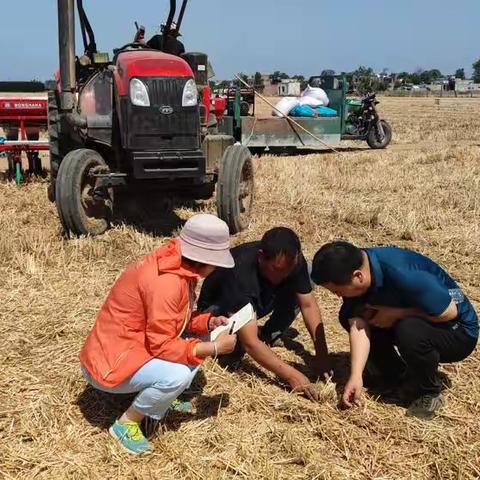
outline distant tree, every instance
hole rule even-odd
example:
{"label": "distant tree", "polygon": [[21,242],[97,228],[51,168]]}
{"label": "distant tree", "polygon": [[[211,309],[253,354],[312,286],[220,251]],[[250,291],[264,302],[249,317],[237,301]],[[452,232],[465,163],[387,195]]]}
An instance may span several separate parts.
{"label": "distant tree", "polygon": [[474,81],[474,83],[480,83],[480,58],[479,60],[478,60],[472,65],[473,71],[473,75],[472,77]]}
{"label": "distant tree", "polygon": [[[410,73],[405,71],[397,74],[396,79],[397,77],[397,82],[399,82],[401,84],[410,83]],[[396,86],[395,88],[397,88]]]}
{"label": "distant tree", "polygon": [[335,71],[331,69],[325,69],[321,71],[321,76],[331,76],[335,75]]}
{"label": "distant tree", "polygon": [[356,70],[351,73],[357,77],[370,77],[374,75],[374,71],[371,67],[359,66]]}
{"label": "distant tree", "polygon": [[416,73],[411,73],[409,76],[409,83],[411,83],[414,85],[418,85],[423,82],[422,81],[421,77],[421,73],[415,72]]}
{"label": "distant tree", "polygon": [[254,76],[254,88],[261,93],[263,93],[265,86],[262,74],[260,72],[256,72]]}
{"label": "distant tree", "polygon": [[242,80],[249,84],[250,84],[251,79],[247,74],[241,73],[239,74],[241,75],[239,75]]}
{"label": "distant tree", "polygon": [[429,71],[423,71],[419,76],[421,82],[425,84],[429,84],[432,83],[433,79]]}
{"label": "distant tree", "polygon": [[349,82],[356,91],[361,94],[376,90],[378,86],[378,78],[372,68],[363,66],[359,66],[355,71],[351,72],[347,77],[350,78]]}
{"label": "distant tree", "polygon": [[465,70],[464,68],[460,68],[456,70],[455,74],[455,78],[463,80],[465,80]]}
{"label": "distant tree", "polygon": [[272,84],[276,84],[280,83],[282,79],[287,79],[289,78],[288,74],[279,71],[275,71],[274,73],[269,76],[270,80]]}
{"label": "distant tree", "polygon": [[269,76],[271,84],[276,84],[280,82],[280,71],[276,71]]}
{"label": "distant tree", "polygon": [[429,84],[443,77],[442,73],[437,69],[433,69],[431,70],[427,70],[420,73],[419,76],[421,83],[428,84]]}

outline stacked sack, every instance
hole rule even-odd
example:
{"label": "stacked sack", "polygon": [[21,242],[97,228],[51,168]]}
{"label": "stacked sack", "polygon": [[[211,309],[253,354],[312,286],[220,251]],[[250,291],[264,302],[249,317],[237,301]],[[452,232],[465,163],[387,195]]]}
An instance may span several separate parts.
{"label": "stacked sack", "polygon": [[329,99],[326,93],[322,88],[308,86],[302,93],[300,97],[287,97],[283,98],[277,103],[276,107],[279,111],[275,110],[271,113],[275,116],[283,117],[286,116],[311,117],[320,116],[337,116],[337,112],[335,110],[327,108],[329,103]]}

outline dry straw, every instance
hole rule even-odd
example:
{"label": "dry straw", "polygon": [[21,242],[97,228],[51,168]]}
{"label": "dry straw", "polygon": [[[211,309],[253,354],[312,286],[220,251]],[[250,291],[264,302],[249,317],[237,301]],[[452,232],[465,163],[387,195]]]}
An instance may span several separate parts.
{"label": "dry straw", "polygon": [[[61,239],[55,207],[47,202],[45,183],[32,183],[19,187],[4,183],[0,185],[0,297],[2,301],[0,320],[0,478],[73,479],[106,478],[161,479],[471,479],[480,477],[480,359],[478,351],[462,364],[444,367],[453,379],[453,387],[446,395],[448,404],[436,421],[428,423],[406,418],[402,408],[382,405],[368,395],[362,408],[343,413],[337,409],[335,386],[318,384],[323,401],[316,405],[287,391],[266,372],[246,358],[241,370],[232,374],[210,360],[194,384],[196,415],[170,414],[153,441],[156,453],[147,459],[134,459],[119,451],[106,434],[106,427],[131,399],[98,394],[86,386],[79,372],[77,353],[100,305],[119,272],[130,262],[157,245],[199,207],[170,205],[154,197],[146,200],[148,210],[139,218],[146,234],[128,225],[116,227],[100,238],[65,241]],[[479,140],[478,100],[449,100],[435,106],[433,99],[386,99],[381,105],[393,125],[397,146],[386,152],[362,152],[349,160],[332,154],[289,157],[262,157],[258,162],[257,198],[251,228],[234,239],[236,243],[256,239],[272,225],[289,225],[300,234],[307,257],[312,255],[321,243],[341,236],[362,245],[398,244],[425,252],[449,268],[478,307],[480,303],[478,263],[480,257],[479,194],[480,169],[478,148],[467,144]],[[322,304],[329,344],[342,384],[347,372],[347,339],[336,321],[337,299],[319,290],[315,293]],[[287,348],[275,349],[279,356],[310,374],[309,363],[313,346],[299,319]],[[214,205],[208,202],[199,208],[211,211]]]}

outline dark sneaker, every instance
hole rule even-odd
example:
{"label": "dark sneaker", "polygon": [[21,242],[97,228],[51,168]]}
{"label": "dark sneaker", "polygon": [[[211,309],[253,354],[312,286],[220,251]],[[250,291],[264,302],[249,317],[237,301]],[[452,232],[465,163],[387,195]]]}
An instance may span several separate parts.
{"label": "dark sneaker", "polygon": [[265,334],[261,325],[258,329],[258,335],[259,339],[271,347],[276,347],[281,348],[285,347],[285,344],[283,340],[283,334],[278,334],[274,336],[267,334]]}
{"label": "dark sneaker", "polygon": [[275,348],[285,348],[285,344],[283,339],[282,336],[279,336],[274,339],[267,342],[266,342],[270,347]]}
{"label": "dark sneaker", "polygon": [[452,382],[451,380],[446,373],[440,371],[439,370],[438,375],[441,381],[441,387],[442,391],[449,389],[452,387]]}
{"label": "dark sneaker", "polygon": [[410,405],[407,410],[406,415],[410,417],[415,417],[423,419],[429,419],[433,418],[436,413],[444,404],[444,400],[443,395],[440,393],[436,395],[432,394],[424,395],[418,398],[413,402]]}

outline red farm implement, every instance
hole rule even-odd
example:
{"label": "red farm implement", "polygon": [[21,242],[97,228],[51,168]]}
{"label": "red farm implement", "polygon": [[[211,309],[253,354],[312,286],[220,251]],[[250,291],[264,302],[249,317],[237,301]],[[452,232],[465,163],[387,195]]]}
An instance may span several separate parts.
{"label": "red farm implement", "polygon": [[0,127],[5,132],[5,136],[0,136],[0,152],[6,155],[8,163],[8,173],[10,178],[14,178],[18,184],[22,181],[24,174],[22,163],[22,153],[25,152],[28,160],[28,174],[39,174],[43,172],[39,152],[49,150],[49,141],[40,141],[40,131],[47,129],[48,109],[48,101],[46,97],[0,97]]}

